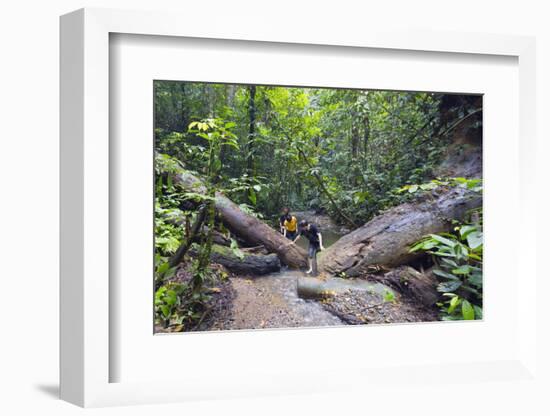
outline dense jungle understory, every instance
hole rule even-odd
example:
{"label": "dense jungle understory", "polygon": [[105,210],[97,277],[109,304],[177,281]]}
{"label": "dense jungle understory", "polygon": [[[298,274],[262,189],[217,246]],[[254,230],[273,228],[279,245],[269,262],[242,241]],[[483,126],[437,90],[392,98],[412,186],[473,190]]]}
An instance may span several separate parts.
{"label": "dense jungle understory", "polygon": [[[483,318],[482,97],[477,95],[197,83],[155,80],[155,332],[176,332],[418,322],[449,320],[474,320]],[[285,206],[299,220],[317,225],[325,248],[317,254],[314,272],[306,275],[308,239],[301,237],[296,243],[281,234],[279,219]]]}

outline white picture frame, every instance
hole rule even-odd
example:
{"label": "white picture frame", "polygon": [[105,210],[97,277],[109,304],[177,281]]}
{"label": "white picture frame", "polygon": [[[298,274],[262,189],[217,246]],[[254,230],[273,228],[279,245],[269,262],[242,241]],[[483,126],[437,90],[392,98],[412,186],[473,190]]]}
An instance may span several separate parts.
{"label": "white picture frame", "polygon": [[[527,213],[534,196],[533,185],[528,179],[535,168],[535,42],[533,38],[516,36],[463,33],[433,33],[428,30],[404,31],[389,27],[386,31],[360,28],[328,35],[321,29],[289,28],[282,33],[268,23],[245,34],[235,34],[232,25],[222,20],[206,27],[199,22],[173,13],[125,11],[102,9],[83,9],[61,17],[61,352],[61,398],[84,407],[176,401],[222,397],[242,397],[271,394],[291,394],[339,390],[386,383],[397,378],[406,383],[439,381],[439,373],[446,369],[454,372],[455,378],[474,383],[486,380],[536,380],[536,305],[535,292],[537,272],[526,242],[535,241],[536,217]],[[518,322],[517,345],[505,360],[476,362],[441,362],[436,365],[419,362],[413,367],[366,367],[331,369],[325,378],[307,371],[271,373],[247,382],[232,383],[231,376],[220,374],[215,380],[185,377],[175,381],[112,382],[110,368],[118,358],[110,348],[110,311],[114,306],[109,296],[110,254],[109,250],[110,202],[109,114],[109,36],[116,33],[155,36],[216,39],[253,42],[275,42],[281,45],[290,44],[432,52],[442,54],[499,55],[517,58],[519,71],[519,135],[521,142],[518,158],[520,176],[519,181],[517,212],[522,231],[516,256],[524,265],[522,282],[517,291],[517,307],[513,311],[513,319]],[[317,336],[307,330],[303,337]]]}

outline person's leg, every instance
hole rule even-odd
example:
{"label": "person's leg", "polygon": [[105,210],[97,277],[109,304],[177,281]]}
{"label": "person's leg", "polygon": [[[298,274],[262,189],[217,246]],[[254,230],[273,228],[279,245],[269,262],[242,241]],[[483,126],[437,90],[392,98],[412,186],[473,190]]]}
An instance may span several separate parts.
{"label": "person's leg", "polygon": [[318,275],[317,258],[317,253],[319,250],[316,246],[314,252],[313,256],[312,261],[310,268],[312,269],[312,274],[313,276],[317,276]]}
{"label": "person's leg", "polygon": [[313,269],[313,259],[315,255],[315,246],[310,243],[308,249],[308,262],[309,268],[307,272],[306,270],[306,274],[308,274],[312,273]]}

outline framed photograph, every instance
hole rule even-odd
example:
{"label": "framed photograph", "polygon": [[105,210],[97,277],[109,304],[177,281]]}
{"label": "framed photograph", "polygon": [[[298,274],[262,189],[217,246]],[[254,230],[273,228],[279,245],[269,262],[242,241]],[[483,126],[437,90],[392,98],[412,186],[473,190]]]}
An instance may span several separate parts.
{"label": "framed photograph", "polygon": [[[382,388],[397,378],[402,386],[444,382],[452,372],[453,382],[535,381],[536,275],[527,242],[534,240],[535,218],[526,214],[533,190],[527,179],[534,168],[535,40],[516,36],[367,29],[327,37],[322,31],[296,28],[281,33],[269,25],[239,36],[223,21],[212,30],[174,14],[85,9],[61,17],[61,397],[80,406],[96,406]],[[518,227],[509,227],[507,218],[516,218]],[[511,254],[509,239],[519,242]]]}

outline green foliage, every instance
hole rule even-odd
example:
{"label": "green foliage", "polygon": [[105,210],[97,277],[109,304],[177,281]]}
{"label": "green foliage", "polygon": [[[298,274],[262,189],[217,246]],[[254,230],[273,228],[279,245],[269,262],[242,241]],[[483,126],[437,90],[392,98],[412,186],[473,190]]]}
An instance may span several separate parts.
{"label": "green foliage", "polygon": [[432,254],[435,266],[433,272],[440,281],[436,289],[442,293],[442,299],[439,304],[442,314],[442,320],[453,320],[460,319],[469,320],[482,318],[482,275],[483,253],[483,237],[481,211],[478,210],[472,213],[472,222],[465,224],[460,224],[455,227],[453,233],[430,234],[411,247],[410,252],[424,252]]}
{"label": "green foliage", "polygon": [[206,293],[196,293],[188,284],[179,282],[168,282],[156,290],[154,303],[155,305],[155,319],[157,323],[162,324],[166,327],[170,325],[178,325],[183,330],[190,330],[199,321],[204,311],[204,307],[209,297]]}
{"label": "green foliage", "polygon": [[243,252],[239,249],[237,242],[233,239],[231,239],[231,243],[230,248],[233,254],[241,260],[243,260],[245,256]]}
{"label": "green foliage", "polygon": [[[156,262],[155,279],[156,285],[155,310],[157,322],[162,322],[166,326],[170,324],[189,329],[200,316],[207,296],[204,285],[205,281],[213,275],[210,269],[210,255],[212,247],[212,238],[215,227],[215,212],[214,207],[215,193],[221,189],[222,175],[221,151],[224,146],[239,151],[237,137],[230,131],[236,124],[218,119],[209,118],[203,120],[191,122],[186,133],[173,132],[167,135],[157,150],[155,160],[156,185],[155,190],[155,240]],[[169,257],[174,254],[183,242],[183,222],[193,223],[198,219],[199,206],[205,212],[203,223],[207,230],[197,249],[197,256],[190,270],[191,277],[186,284],[170,280],[175,276],[176,268],[169,268]],[[198,156],[202,164],[196,167],[204,180],[207,192],[186,192],[174,184],[173,178],[185,173],[185,165],[170,155],[157,151],[166,146],[172,146],[180,140],[185,152],[193,156]],[[230,184],[254,192],[262,187],[257,180],[249,181],[245,180]],[[242,255],[238,247],[234,247],[234,253]],[[196,144],[187,144],[187,138]],[[183,206],[190,207],[189,211],[182,209]]]}
{"label": "green foliage", "polygon": [[[187,169],[212,178],[217,186],[227,191],[237,204],[248,204],[267,217],[275,218],[282,206],[290,206],[293,210],[324,209],[338,221],[345,222],[346,217],[356,224],[364,223],[382,210],[402,202],[403,195],[393,191],[408,184],[422,183],[433,177],[433,170],[438,164],[449,141],[448,129],[457,119],[442,119],[440,108],[446,96],[440,94],[401,92],[256,86],[252,103],[249,86],[156,81],[155,86],[155,135],[157,152],[179,159]],[[466,100],[454,100],[451,113],[457,118],[473,109]],[[254,117],[254,133],[250,135],[251,109]],[[211,152],[220,145],[218,156],[211,160]],[[217,144],[213,147],[209,145],[212,140]],[[250,172],[251,159],[254,169]]]}
{"label": "green foliage", "polygon": [[395,295],[392,291],[388,290],[385,290],[384,295],[384,302],[390,302],[395,303],[396,301]]}
{"label": "green foliage", "polygon": [[416,193],[430,191],[442,187],[461,187],[477,192],[482,192],[482,180],[477,178],[469,179],[461,177],[453,177],[455,178],[440,179],[442,178],[434,179],[429,182],[421,184],[408,184],[398,188],[395,192],[399,194],[404,193],[414,194]]}
{"label": "green foliage", "polygon": [[[464,97],[422,92],[403,92],[261,86],[155,81],[155,219],[156,287],[159,291],[157,320],[174,322],[186,315],[186,329],[203,306],[200,299],[206,292],[205,284],[212,275],[209,264],[213,232],[221,227],[216,220],[213,203],[217,191],[228,196],[244,211],[260,218],[275,220],[283,206],[289,206],[292,211],[311,209],[325,211],[339,223],[362,224],[383,210],[441,187],[461,186],[477,191],[481,190],[481,181],[459,178],[431,180],[450,142],[450,133],[457,120],[476,111],[471,100]],[[456,293],[458,298],[452,312],[461,311],[462,317],[479,316],[481,301],[464,287],[477,288],[469,279],[481,262],[482,238],[481,229],[464,228],[449,236],[430,237],[433,241],[416,250],[429,250],[437,260],[439,270],[469,282],[444,293]],[[191,276],[184,289],[167,288],[173,281],[175,271],[167,268],[168,261],[187,237],[183,229],[196,221],[199,210],[206,212],[200,242],[194,253],[195,259],[188,269]],[[197,174],[204,182],[205,188],[191,192],[180,189],[173,179],[186,172]],[[441,276],[441,289],[452,289],[457,283]],[[441,238],[461,243],[451,252]],[[231,248],[237,257],[243,255],[234,241]],[[458,266],[449,269],[443,259],[452,259]],[[480,129],[481,113],[473,127]],[[173,293],[167,290],[175,291],[178,301],[172,305]],[[448,302],[452,299],[445,296],[441,302]]]}

